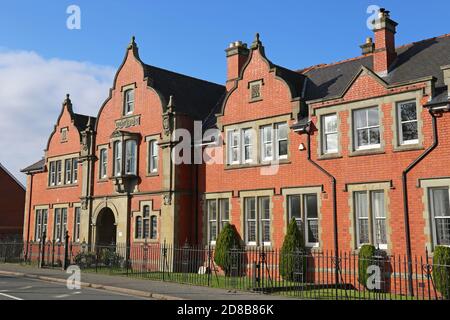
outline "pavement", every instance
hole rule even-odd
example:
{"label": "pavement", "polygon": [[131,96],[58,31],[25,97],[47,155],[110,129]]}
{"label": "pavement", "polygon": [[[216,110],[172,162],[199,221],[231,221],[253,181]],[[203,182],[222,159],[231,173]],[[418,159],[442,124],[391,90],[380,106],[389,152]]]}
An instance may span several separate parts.
{"label": "pavement", "polygon": [[[162,300],[289,300],[287,297],[278,296],[247,292],[230,292],[230,290],[180,284],[178,283],[148,280],[142,279],[136,279],[124,276],[115,276],[85,272],[81,272],[81,277],[80,281],[82,290],[87,290],[85,295],[80,295],[79,299],[89,299],[90,289],[101,290],[107,293],[113,293],[122,295],[114,297],[124,299],[129,296]],[[0,293],[9,294],[8,292],[2,292],[2,290],[10,290],[11,283],[17,282],[24,285],[15,287],[13,286],[11,290],[32,286],[31,284],[26,284],[27,280],[34,279],[58,284],[67,290],[66,285],[67,278],[71,276],[64,271],[59,269],[41,269],[31,266],[16,264],[0,264]],[[68,293],[52,294],[57,291],[55,287],[48,289],[51,293],[45,297],[52,300],[57,295],[62,295]],[[35,295],[31,294],[23,296],[31,298]]]}

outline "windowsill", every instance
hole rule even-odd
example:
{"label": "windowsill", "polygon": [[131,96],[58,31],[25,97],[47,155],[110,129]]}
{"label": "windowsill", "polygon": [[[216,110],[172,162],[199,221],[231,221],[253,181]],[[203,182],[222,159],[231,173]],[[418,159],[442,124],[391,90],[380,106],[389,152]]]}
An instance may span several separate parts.
{"label": "windowsill", "polygon": [[407,144],[399,145],[395,146],[393,150],[394,152],[398,152],[411,151],[424,150],[424,148],[422,144],[416,143],[418,144]]}
{"label": "windowsill", "polygon": [[77,183],[73,184],[65,184],[53,186],[48,186],[47,189],[59,189],[64,188],[77,187],[80,185]]}
{"label": "windowsill", "polygon": [[264,99],[261,97],[253,99],[251,99],[249,101],[249,103],[253,103],[262,101]]}
{"label": "windowsill", "polygon": [[108,182],[109,180],[109,178],[107,177],[102,177],[104,178],[100,178],[96,181],[100,183]]}
{"label": "windowsill", "polygon": [[154,177],[159,176],[159,172],[153,172],[152,173],[148,173],[147,172],[146,177]]}
{"label": "windowsill", "polygon": [[335,159],[342,158],[344,157],[340,154],[342,153],[336,152],[338,153],[328,153],[320,155],[317,159],[320,160],[324,160]]}
{"label": "windowsill", "polygon": [[380,154],[384,154],[385,152],[384,148],[375,148],[371,149],[364,149],[356,150],[352,151],[349,155],[349,157],[361,156],[374,155]]}
{"label": "windowsill", "polygon": [[225,170],[239,169],[250,168],[255,168],[260,167],[269,166],[277,164],[283,165],[284,164],[289,164],[292,162],[288,159],[281,159],[277,161],[279,162],[270,163],[272,162],[255,163],[235,164],[227,165],[225,166]]}
{"label": "windowsill", "polygon": [[138,175],[136,174],[120,174],[122,175],[114,176],[110,177],[109,180],[122,179],[131,179],[138,178]]}
{"label": "windowsill", "polygon": [[159,240],[157,239],[152,239],[149,238],[145,239],[134,239],[133,242],[136,243],[143,244],[147,243],[148,244],[152,244],[159,243]]}

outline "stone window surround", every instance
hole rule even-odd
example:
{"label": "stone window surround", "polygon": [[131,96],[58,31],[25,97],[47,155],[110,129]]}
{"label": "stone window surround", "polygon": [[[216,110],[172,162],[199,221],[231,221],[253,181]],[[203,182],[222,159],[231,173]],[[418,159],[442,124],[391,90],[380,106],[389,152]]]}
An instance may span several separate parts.
{"label": "stone window surround", "polygon": [[[140,156],[139,158],[141,134],[140,133],[130,132],[119,130],[121,135],[115,136],[110,138],[109,146],[111,147],[112,151],[112,159],[108,162],[112,163],[110,170],[111,173],[110,178],[115,178],[129,176],[133,177],[139,175],[139,168]],[[136,143],[136,174],[125,174],[126,156],[126,141],[135,139]],[[114,143],[118,141],[122,141],[122,147],[121,162],[122,168],[120,176],[115,176],[115,170],[114,147]]]}
{"label": "stone window surround", "polygon": [[[317,128],[321,129],[321,122],[322,116],[335,113],[337,115],[338,135],[338,153],[328,154],[323,154],[322,139],[321,134],[317,135],[317,140],[319,148],[317,148],[317,155],[318,159],[338,158],[342,157],[342,144],[341,116],[342,112],[348,111],[348,116],[347,121],[349,128],[347,134],[349,143],[348,148],[348,156],[354,156],[376,154],[385,152],[385,139],[384,135],[386,123],[382,106],[386,104],[391,104],[391,118],[393,119],[391,129],[393,133],[392,145],[394,152],[423,149],[423,142],[424,138],[422,129],[423,125],[422,113],[420,101],[423,96],[423,89],[411,91],[358,101],[351,102],[319,108],[313,109],[313,115],[317,116]],[[380,124],[380,148],[363,150],[354,150],[354,141],[353,110],[366,108],[374,106],[379,106]],[[398,141],[398,125],[397,104],[401,102],[416,100],[418,126],[419,144],[400,145]]]}
{"label": "stone window surround", "polygon": [[[348,193],[349,217],[351,222],[349,232],[351,236],[351,248],[353,248],[354,252],[358,252],[359,248],[357,244],[356,233],[356,224],[355,209],[354,192],[361,191],[384,191],[384,201],[386,217],[386,229],[387,249],[382,249],[388,253],[392,251],[392,244],[390,240],[392,231],[390,221],[391,221],[390,206],[390,201],[389,192],[392,188],[392,181],[384,181],[382,182],[367,182],[355,183],[347,184],[346,188]],[[372,215],[369,211],[369,229],[373,230],[373,222]],[[369,238],[372,244],[373,242],[373,232],[371,231],[369,234]]]}
{"label": "stone window surround", "polygon": [[50,212],[50,205],[36,205],[33,207],[34,217],[34,225],[33,236],[33,241],[31,242],[37,243],[41,240],[39,239],[34,239],[35,238],[36,224],[37,210],[46,210],[47,212],[47,221],[46,234],[46,238],[48,238],[48,228]]}
{"label": "stone window surround", "polygon": [[[272,199],[275,194],[275,189],[265,189],[263,190],[251,190],[239,191],[240,211],[241,234],[243,242],[246,247],[251,248],[259,247],[263,246],[270,249],[273,245],[274,239],[274,230],[273,226],[274,216],[274,212],[273,208],[274,204]],[[245,199],[250,197],[256,197],[256,210],[258,215],[258,197],[269,197],[270,205],[270,237],[271,241],[270,244],[263,244],[250,245],[246,243],[246,233],[245,206]],[[259,225],[259,220],[257,220],[257,238],[259,242],[259,232],[260,234]]]}
{"label": "stone window surround", "polygon": [[443,187],[448,187],[450,191],[450,177],[442,177],[440,178],[427,178],[419,179],[418,187],[423,189],[422,201],[423,205],[423,218],[425,223],[424,232],[426,240],[426,244],[425,245],[428,252],[433,253],[435,248],[434,233],[433,229],[434,227],[434,223],[430,208],[429,192],[430,188]]}
{"label": "stone window surround", "polygon": [[[80,173],[80,170],[78,170],[78,174],[77,183],[65,184],[66,179],[65,178],[65,160],[70,159],[77,158],[79,157],[79,153],[73,153],[71,154],[70,154],[48,158],[47,159],[48,174],[47,175],[47,189],[63,188],[68,187],[78,186]],[[53,162],[59,161],[60,159],[62,162],[61,169],[62,167],[61,178],[61,183],[59,186],[58,184],[54,185],[55,186],[50,185],[50,163]],[[80,164],[80,162],[78,162],[78,167]],[[72,174],[73,176],[73,172],[72,170]],[[57,179],[57,177],[54,178]]]}
{"label": "stone window surround", "polygon": [[[110,159],[109,148],[110,150],[110,143],[105,143],[107,144],[103,144],[97,145],[96,149],[97,151],[98,157],[97,155],[98,163],[98,167],[97,165],[98,171],[98,175],[97,180],[100,182],[104,181],[108,181],[109,177],[108,175],[108,171]],[[107,150],[107,160],[106,177],[102,177],[100,176],[101,170],[100,171],[101,165],[101,150],[102,150],[105,149]]]}
{"label": "stone window surround", "polygon": [[[121,113],[122,117],[128,117],[134,114],[135,109],[136,105],[136,90],[137,86],[136,82],[130,84],[122,86],[120,92],[121,90],[122,96],[122,111]],[[125,97],[125,93],[129,90],[134,90],[134,99],[133,112],[127,114],[126,112],[125,114],[125,102],[126,104]]]}
{"label": "stone window surround", "polygon": [[[291,114],[285,114],[274,117],[265,118],[249,121],[234,124],[224,125],[223,130],[224,140],[224,159],[225,169],[232,169],[263,166],[269,166],[273,164],[270,162],[263,162],[261,159],[261,132],[260,128],[267,125],[275,126],[278,123],[286,122],[288,126],[288,154],[286,159],[279,159],[278,164],[290,163],[291,155],[290,148],[291,140],[289,136],[291,132],[289,129],[289,123],[291,119]],[[243,129],[253,129],[256,135],[252,144],[253,148],[253,161],[239,164],[228,164],[228,131],[241,130]],[[275,148],[273,148],[273,152],[275,152]]]}
{"label": "stone window surround", "polygon": [[[154,210],[153,207],[153,200],[144,200],[139,202],[139,211],[132,211],[132,215],[133,233],[132,238],[133,236],[133,242],[138,243],[159,243],[160,232],[159,231],[160,220],[159,218],[161,214],[161,210]],[[136,224],[136,217],[141,217],[143,220],[143,214],[144,206],[149,206],[150,210],[149,216],[150,226],[150,231],[151,229],[151,217],[156,215],[157,219],[157,235],[156,239],[147,238],[137,239],[135,230]]]}
{"label": "stone window surround", "polygon": [[[151,176],[159,176],[160,172],[160,165],[161,149],[159,146],[159,144],[161,136],[160,134],[151,134],[153,135],[149,135],[145,136],[145,141],[147,145],[146,147],[147,151],[146,162],[146,176],[150,177]],[[157,168],[156,172],[151,172],[150,169],[150,143],[152,140],[156,140],[156,144],[158,145],[157,151],[158,149],[158,158],[157,156],[158,161]]]}
{"label": "stone window surround", "polygon": [[[284,225],[284,234],[288,233],[287,232],[287,227],[289,223],[288,214],[289,216],[288,207],[288,196],[293,195],[301,195],[301,196],[309,194],[317,194],[318,218],[318,227],[319,241],[318,246],[307,246],[312,249],[320,251],[323,246],[322,235],[323,232],[322,227],[322,198],[321,196],[323,192],[323,186],[306,186],[304,187],[290,187],[282,188],[283,204],[283,209],[284,211],[283,218],[285,222]],[[305,238],[305,245],[307,242]],[[302,211],[303,214],[303,208]]]}
{"label": "stone window surround", "polygon": [[211,244],[212,246],[216,244],[214,243],[209,243],[208,232],[209,225],[208,214],[207,201],[210,200],[228,199],[229,205],[228,209],[229,211],[229,223],[233,225],[232,208],[232,204],[233,192],[217,192],[212,193],[205,193],[202,198],[203,225],[203,230],[202,230],[204,237],[205,241],[204,242],[206,245]]}
{"label": "stone window surround", "polygon": [[[262,93],[262,89],[264,85],[264,79],[259,79],[257,80],[250,81],[248,82],[249,96],[249,101],[250,103],[255,102],[262,101],[263,99]],[[252,87],[256,85],[259,85],[260,89],[260,96],[256,98],[252,98]]]}

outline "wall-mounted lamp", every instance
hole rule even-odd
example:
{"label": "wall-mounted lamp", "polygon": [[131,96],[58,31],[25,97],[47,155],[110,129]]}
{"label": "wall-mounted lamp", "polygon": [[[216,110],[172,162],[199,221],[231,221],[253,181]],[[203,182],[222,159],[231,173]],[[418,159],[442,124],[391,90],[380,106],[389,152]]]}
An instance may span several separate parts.
{"label": "wall-mounted lamp", "polygon": [[304,151],[306,148],[304,144],[302,143],[301,142],[298,148],[300,151]]}

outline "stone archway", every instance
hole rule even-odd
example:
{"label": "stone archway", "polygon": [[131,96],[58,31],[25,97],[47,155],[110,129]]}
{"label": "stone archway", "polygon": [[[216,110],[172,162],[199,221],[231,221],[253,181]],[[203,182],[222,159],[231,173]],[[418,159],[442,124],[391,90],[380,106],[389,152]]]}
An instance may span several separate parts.
{"label": "stone archway", "polygon": [[117,225],[115,219],[113,211],[109,208],[105,207],[99,213],[97,217],[96,226],[96,244],[101,246],[115,244],[116,242]]}

